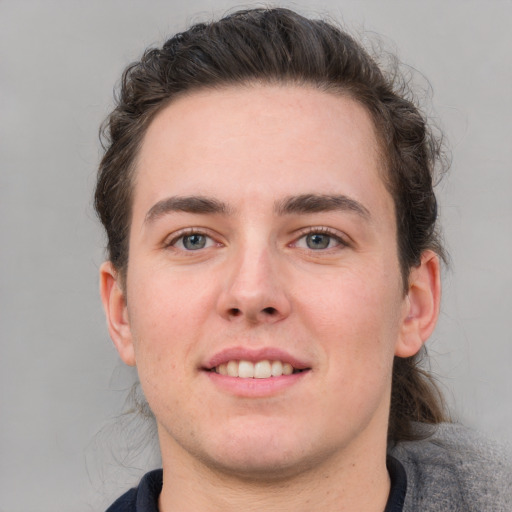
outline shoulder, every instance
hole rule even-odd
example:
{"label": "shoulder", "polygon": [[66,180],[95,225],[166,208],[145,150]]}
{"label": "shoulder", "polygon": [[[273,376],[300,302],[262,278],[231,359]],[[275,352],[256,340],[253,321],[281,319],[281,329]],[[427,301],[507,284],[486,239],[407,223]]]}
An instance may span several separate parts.
{"label": "shoulder", "polygon": [[440,424],[433,435],[422,441],[406,442],[400,443],[391,450],[391,454],[403,464],[407,474],[408,485],[404,510],[421,510],[427,512],[443,512],[449,510],[453,512],[510,512],[512,508],[512,459],[510,447],[504,446],[492,441],[477,433],[456,424]]}
{"label": "shoulder", "polygon": [[158,512],[158,500],[162,486],[162,470],[155,470],[144,475],[138,487],[131,489],[119,498],[108,508],[106,512]]}

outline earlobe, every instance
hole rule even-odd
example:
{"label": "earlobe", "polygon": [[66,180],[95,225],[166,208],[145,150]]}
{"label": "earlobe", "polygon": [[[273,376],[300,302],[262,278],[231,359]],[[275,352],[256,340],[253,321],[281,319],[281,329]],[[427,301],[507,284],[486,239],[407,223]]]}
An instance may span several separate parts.
{"label": "earlobe", "polygon": [[405,303],[405,311],[402,321],[400,337],[395,350],[395,355],[399,357],[410,357],[416,354],[434,330],[439,314],[441,292],[440,275],[440,264],[438,255],[431,250],[427,250],[422,255],[420,265],[411,270],[409,278],[409,288]]}
{"label": "earlobe", "polygon": [[110,261],[105,261],[100,268],[100,293],[107,320],[108,329],[112,340],[123,362],[131,366],[135,366],[135,357],[132,336],[128,316],[125,296],[120,282],[118,273]]}

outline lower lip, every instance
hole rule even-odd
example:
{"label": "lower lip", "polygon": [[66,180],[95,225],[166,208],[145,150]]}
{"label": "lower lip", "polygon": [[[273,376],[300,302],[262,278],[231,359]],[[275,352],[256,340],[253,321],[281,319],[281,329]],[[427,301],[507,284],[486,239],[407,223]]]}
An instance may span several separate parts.
{"label": "lower lip", "polygon": [[211,382],[223,391],[235,396],[251,398],[259,398],[272,396],[278,394],[291,387],[298,384],[309,373],[309,369],[304,371],[284,376],[259,379],[255,378],[242,378],[225,376],[211,371],[205,373],[209,378]]}

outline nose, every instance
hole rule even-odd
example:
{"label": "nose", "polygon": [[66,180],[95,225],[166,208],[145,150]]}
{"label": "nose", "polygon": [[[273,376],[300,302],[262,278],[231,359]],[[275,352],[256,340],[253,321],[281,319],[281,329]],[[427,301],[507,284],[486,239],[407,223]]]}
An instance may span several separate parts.
{"label": "nose", "polygon": [[287,317],[291,310],[291,304],[286,292],[284,282],[286,281],[279,268],[275,257],[271,255],[270,250],[266,248],[260,251],[247,250],[236,256],[235,261],[230,260],[228,276],[218,300],[218,312],[224,318],[230,321],[238,321],[253,324],[275,323]]}

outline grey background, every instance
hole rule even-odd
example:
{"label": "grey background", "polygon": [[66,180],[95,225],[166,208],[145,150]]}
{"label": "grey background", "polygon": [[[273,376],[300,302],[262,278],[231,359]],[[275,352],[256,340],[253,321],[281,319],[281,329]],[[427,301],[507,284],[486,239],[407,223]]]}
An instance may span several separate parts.
{"label": "grey background", "polygon": [[[185,5],[177,1],[28,1],[0,0],[0,512],[78,511],[101,510],[152,465],[151,446],[144,446],[145,427],[124,417],[118,419],[133,375],[122,367],[109,340],[97,291],[97,271],[103,257],[103,236],[92,212],[91,195],[99,152],[97,128],[111,106],[112,88],[125,65],[137,58],[146,46],[160,43],[166,35],[235,6],[234,2],[195,0]],[[402,60],[426,74],[434,89],[432,116],[437,119],[447,134],[453,154],[452,173],[439,185],[441,211],[453,269],[445,274],[443,311],[438,328],[429,343],[435,373],[439,374],[455,417],[502,440],[512,440],[512,324],[512,242],[511,95],[512,2],[504,0],[458,1],[368,1],[280,2],[308,14],[328,13],[354,32],[378,31],[387,46],[396,47]]]}

